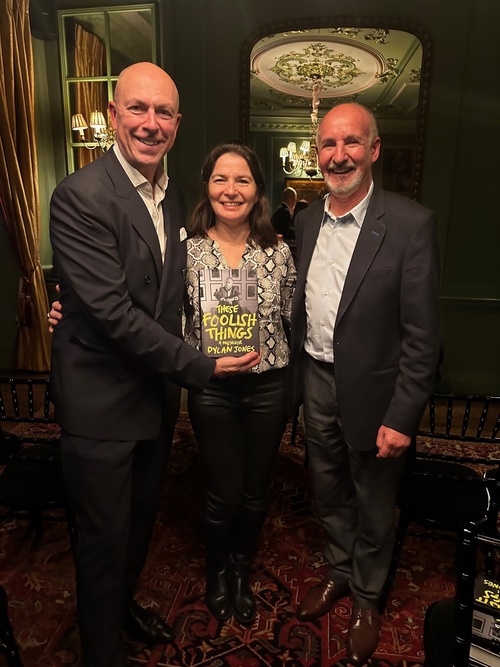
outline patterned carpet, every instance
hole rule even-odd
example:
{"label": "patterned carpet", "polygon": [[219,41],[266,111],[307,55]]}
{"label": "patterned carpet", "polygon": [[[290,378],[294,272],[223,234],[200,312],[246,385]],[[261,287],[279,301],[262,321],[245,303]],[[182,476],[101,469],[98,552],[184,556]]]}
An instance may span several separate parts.
{"label": "patterned carpet", "polygon": [[[162,505],[138,595],[141,604],[158,610],[177,631],[177,641],[166,647],[147,648],[139,644],[130,643],[129,664],[152,667],[327,667],[347,665],[344,644],[351,605],[347,598],[339,601],[328,617],[301,625],[294,617],[294,610],[309,586],[320,579],[325,570],[325,562],[321,553],[322,535],[312,509],[303,464],[303,447],[291,447],[289,430],[285,435],[274,475],[272,507],[264,531],[253,577],[259,612],[252,627],[246,628],[233,620],[222,623],[212,618],[204,604],[204,552],[199,540],[198,513],[204,489],[199,459],[187,418],[183,416],[179,421],[171,462],[166,479]],[[73,566],[64,523],[46,522],[41,542],[34,549],[25,522],[11,521],[0,525],[0,580],[9,595],[9,613],[25,667],[56,667],[80,665],[74,586]],[[383,623],[381,642],[371,667],[416,667],[423,663],[422,632],[425,611],[430,602],[454,594],[453,545],[448,542],[408,537]]]}

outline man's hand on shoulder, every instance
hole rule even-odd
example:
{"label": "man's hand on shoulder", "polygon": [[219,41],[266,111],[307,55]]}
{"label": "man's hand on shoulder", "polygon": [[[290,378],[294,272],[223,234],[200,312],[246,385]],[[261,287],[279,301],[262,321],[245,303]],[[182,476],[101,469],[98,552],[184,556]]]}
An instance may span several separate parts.
{"label": "man's hand on shoulder", "polygon": [[378,449],[377,458],[382,458],[395,457],[399,456],[407,449],[410,444],[411,440],[410,436],[406,435],[383,425],[379,429],[376,444]]}
{"label": "man's hand on shoulder", "polygon": [[223,377],[239,373],[246,372],[259,363],[261,359],[260,353],[254,352],[250,352],[240,357],[229,356],[223,357],[217,359],[213,377]]}

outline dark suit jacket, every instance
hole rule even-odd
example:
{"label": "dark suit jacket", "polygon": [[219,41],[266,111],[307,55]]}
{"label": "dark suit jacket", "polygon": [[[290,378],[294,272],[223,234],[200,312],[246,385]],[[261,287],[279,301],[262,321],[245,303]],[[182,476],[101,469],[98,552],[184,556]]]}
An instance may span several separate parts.
{"label": "dark suit jacket", "polygon": [[64,317],[53,334],[51,375],[57,418],[63,428],[73,434],[97,439],[152,439],[158,437],[162,410],[177,411],[181,385],[200,391],[205,386],[213,372],[215,362],[182,342],[181,322],[186,254],[185,234],[181,236],[186,214],[184,198],[174,183],[170,180],[163,206],[167,243],[165,262],[162,266],[159,242],[148,210],[111,149],[101,158],[66,178],[56,189],[52,197],[50,228],[55,267],[60,283]]}
{"label": "dark suit jacket", "polygon": [[[418,429],[423,410],[434,385],[440,348],[439,285],[439,256],[435,233],[436,223],[434,213],[415,202],[375,187],[347,274],[334,330],[334,364],[340,413],[347,442],[354,448],[365,450],[375,446],[377,431],[382,424],[412,436]],[[304,290],[307,274],[321,223],[324,205],[322,201],[312,205],[299,214],[296,221],[296,235],[298,250],[298,276],[292,311],[292,371],[293,402],[296,407],[303,400],[300,393],[304,338],[306,333],[306,318]]]}
{"label": "dark suit jacket", "polygon": [[285,238],[294,238],[294,231],[292,221],[292,217],[286,204],[282,202],[272,215],[271,220],[273,227],[277,234],[281,234]]}

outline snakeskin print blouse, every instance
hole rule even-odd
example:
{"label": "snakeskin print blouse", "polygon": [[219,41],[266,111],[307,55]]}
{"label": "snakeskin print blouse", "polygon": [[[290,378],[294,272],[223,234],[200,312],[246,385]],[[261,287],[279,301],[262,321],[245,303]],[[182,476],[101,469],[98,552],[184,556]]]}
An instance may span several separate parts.
{"label": "snakeskin print blouse", "polygon": [[[272,369],[278,369],[287,365],[289,360],[289,349],[283,323],[283,319],[289,326],[290,322],[292,298],[296,280],[296,270],[290,249],[287,244],[279,240],[277,245],[264,249],[253,242],[247,245],[237,268],[254,269],[257,275],[259,330],[262,359],[251,371],[260,373]],[[208,268],[230,268],[226,262],[217,242],[207,237],[195,237],[187,240],[187,264],[186,279],[187,293],[185,337],[186,342],[199,349],[201,335],[200,324],[199,271]]]}

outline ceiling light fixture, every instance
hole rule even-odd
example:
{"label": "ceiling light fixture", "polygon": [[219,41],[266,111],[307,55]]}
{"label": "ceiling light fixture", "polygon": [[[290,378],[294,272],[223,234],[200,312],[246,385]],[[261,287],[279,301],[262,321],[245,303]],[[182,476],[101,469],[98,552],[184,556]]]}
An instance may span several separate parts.
{"label": "ceiling light fixture", "polygon": [[282,168],[286,175],[290,175],[296,172],[304,172],[311,178],[317,175],[319,170],[317,158],[316,137],[318,121],[319,94],[321,87],[321,65],[318,63],[311,63],[300,66],[301,72],[312,79],[312,110],[310,115],[311,121],[311,125],[310,140],[304,140],[297,151],[296,143],[292,141],[285,147],[281,147],[279,155],[282,162]]}

